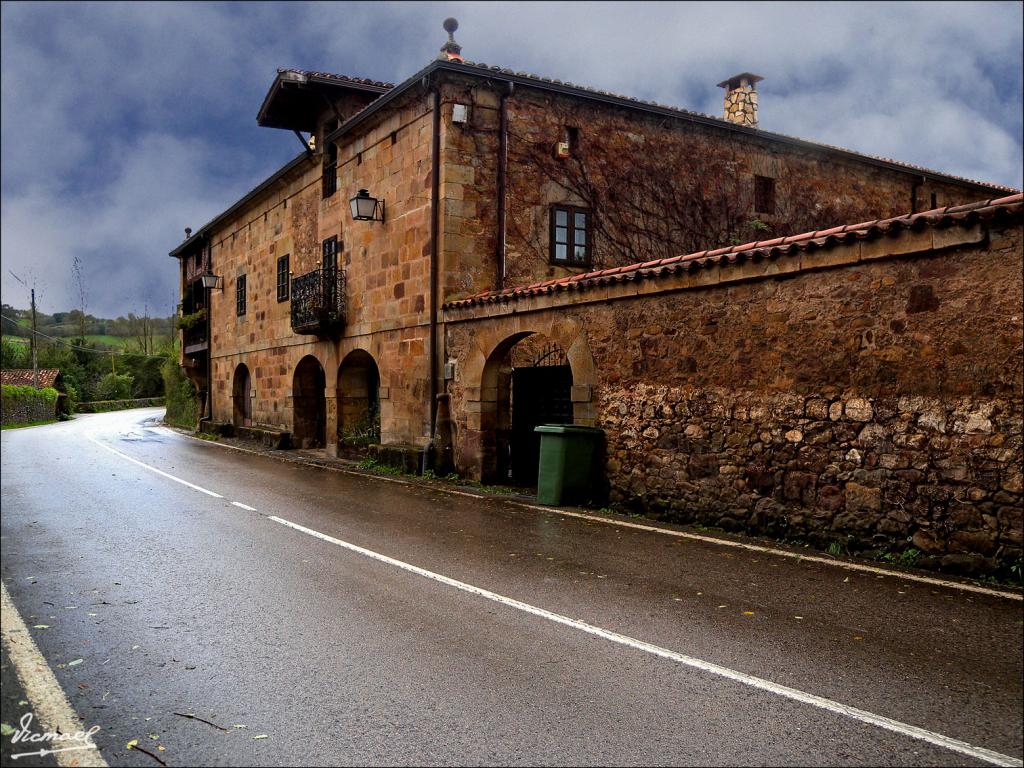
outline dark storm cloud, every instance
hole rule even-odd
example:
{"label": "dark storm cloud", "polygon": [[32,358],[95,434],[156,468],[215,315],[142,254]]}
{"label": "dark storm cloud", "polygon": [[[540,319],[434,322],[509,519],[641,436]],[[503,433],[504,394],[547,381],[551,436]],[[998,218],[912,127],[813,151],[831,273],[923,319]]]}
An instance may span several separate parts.
{"label": "dark storm cloud", "polygon": [[44,291],[43,310],[73,307],[73,292],[66,276],[76,254],[86,263],[91,311],[109,316],[153,306],[166,314],[176,300],[176,264],[165,254],[181,240],[183,227],[202,224],[295,154],[298,144],[288,132],[257,128],[254,116],[277,66],[297,66],[400,82],[434,57],[443,38],[440,20],[454,14],[462,24],[457,36],[468,58],[716,114],[721,110],[718,81],[744,69],[762,74],[761,127],[1019,188],[1022,174],[1021,4],[1015,3],[781,4],[494,3],[296,4],[16,4],[4,4],[2,30],[2,300],[24,306],[24,292],[8,271],[35,278]]}

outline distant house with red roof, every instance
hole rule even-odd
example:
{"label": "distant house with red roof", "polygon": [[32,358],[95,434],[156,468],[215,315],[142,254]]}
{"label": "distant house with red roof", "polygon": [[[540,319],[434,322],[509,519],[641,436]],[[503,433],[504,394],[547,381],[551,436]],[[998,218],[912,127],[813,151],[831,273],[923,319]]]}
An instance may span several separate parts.
{"label": "distant house with red roof", "polygon": [[[43,389],[50,388],[58,390],[58,396],[55,406],[55,415],[70,413],[70,405],[60,370],[56,368],[38,369],[38,388]],[[2,369],[0,373],[0,382],[5,386],[35,386],[35,372],[31,369]]]}
{"label": "distant house with red roof", "polygon": [[[0,381],[3,385],[24,386],[34,386],[34,369],[5,369],[0,372]],[[59,369],[53,368],[51,369],[38,369],[39,380],[38,387],[43,388],[53,388],[63,390],[63,380]]]}

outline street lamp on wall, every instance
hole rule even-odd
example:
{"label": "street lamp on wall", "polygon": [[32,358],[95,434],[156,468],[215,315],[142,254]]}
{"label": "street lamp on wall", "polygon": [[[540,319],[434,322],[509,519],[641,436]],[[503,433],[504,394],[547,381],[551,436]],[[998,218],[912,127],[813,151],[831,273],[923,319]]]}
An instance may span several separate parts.
{"label": "street lamp on wall", "polygon": [[207,290],[211,290],[215,288],[218,288],[222,290],[222,277],[211,273],[212,272],[207,272],[200,275],[200,280],[203,288]]}
{"label": "street lamp on wall", "polygon": [[384,221],[385,209],[384,201],[373,197],[369,193],[367,189],[360,189],[355,197],[350,199],[351,212],[354,220],[363,221]]}

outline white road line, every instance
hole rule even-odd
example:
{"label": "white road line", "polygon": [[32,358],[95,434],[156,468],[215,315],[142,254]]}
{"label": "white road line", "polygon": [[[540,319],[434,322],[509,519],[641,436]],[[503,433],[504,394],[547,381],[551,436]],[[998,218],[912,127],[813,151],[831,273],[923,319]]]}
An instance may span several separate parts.
{"label": "white road line", "polygon": [[525,603],[433,572],[339,539],[276,516],[267,516],[270,520],[364,556],[492,601],[581,631],[601,638],[787,698],[968,756],[998,766],[1024,766],[1024,761],[934,732],[849,706],[838,702],[692,657]]}
{"label": "white road line", "polygon": [[[534,606],[427,570],[335,538],[276,516],[267,516],[271,520],[357,553],[458,589],[596,636],[797,701],[922,741],[999,766],[1024,767],[1022,760],[892,719],[679,653]],[[678,536],[833,565],[849,567],[856,564],[838,563],[821,558],[665,529],[533,505],[518,504],[527,508]],[[857,564],[856,569],[873,571],[892,576],[930,582],[940,585],[986,592],[1003,597],[1017,597],[1009,593],[992,591],[961,584],[891,572]],[[90,440],[101,447],[145,468],[216,498],[223,496],[159,470],[101,443],[89,436]],[[390,480],[410,484],[401,480],[386,478]]]}
{"label": "white road line", "polygon": [[[898,579],[1018,601],[1024,601],[1024,593],[1003,591],[977,585],[898,571],[881,567],[796,552],[655,526],[635,523],[597,515],[575,512],[556,507],[541,506],[506,498],[502,498],[432,485],[430,489],[445,493],[479,499],[490,499],[532,510],[663,535],[720,545],[849,570],[876,574]],[[419,488],[427,487],[417,482],[370,474],[365,472],[327,466],[307,461],[297,463],[355,476],[372,478]],[[256,455],[266,455],[259,452],[235,446],[202,440],[185,435],[198,442]]]}
{"label": "white road line", "polygon": [[249,511],[257,511],[256,508],[247,505],[236,501],[232,501],[231,504],[235,506],[243,509]]}
{"label": "white road line", "polygon": [[224,498],[219,494],[172,475],[142,462],[122,452],[108,446],[97,440],[91,436],[86,435],[87,439],[100,447],[125,459],[135,464],[169,479],[184,485],[215,498]]}
{"label": "white road line", "polygon": [[[40,652],[19,613],[10,598],[6,585],[0,582],[0,637],[31,704],[33,713],[46,731],[72,734],[88,730],[74,712],[46,660]],[[106,768],[107,764],[94,745],[71,754],[54,749],[56,762],[62,766],[94,766],[98,768]]]}
{"label": "white road line", "polygon": [[903,580],[912,581],[1020,601],[1024,600],[1024,594],[1002,591],[975,585],[902,572],[864,564],[843,561],[736,541],[624,521],[610,519],[599,516],[534,505],[524,504],[528,508],[540,511],[602,523],[694,540],[789,558],[804,562],[812,562],[852,570],[876,574]]}

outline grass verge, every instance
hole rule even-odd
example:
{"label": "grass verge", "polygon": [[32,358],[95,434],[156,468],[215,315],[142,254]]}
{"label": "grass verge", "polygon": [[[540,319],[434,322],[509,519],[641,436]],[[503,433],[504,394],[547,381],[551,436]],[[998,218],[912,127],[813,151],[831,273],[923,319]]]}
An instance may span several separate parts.
{"label": "grass verge", "polygon": [[19,423],[4,425],[2,426],[2,430],[17,429],[39,426],[55,423],[57,423],[58,419],[51,419],[47,420],[24,423]]}

